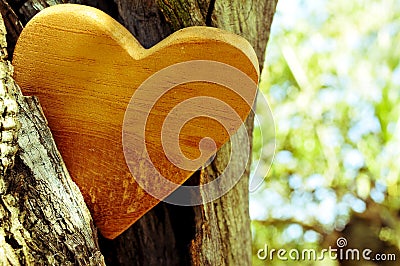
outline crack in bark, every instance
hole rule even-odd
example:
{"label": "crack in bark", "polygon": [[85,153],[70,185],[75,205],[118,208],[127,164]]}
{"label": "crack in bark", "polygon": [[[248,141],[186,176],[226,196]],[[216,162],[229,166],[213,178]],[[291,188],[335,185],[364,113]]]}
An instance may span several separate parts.
{"label": "crack in bark", "polygon": [[215,1],[217,0],[210,0],[210,1],[206,17],[205,22],[206,25],[208,26],[212,26],[212,15],[214,11],[215,5]]}
{"label": "crack in bark", "polygon": [[30,0],[15,0],[13,1],[9,3],[8,3],[13,10],[19,11],[25,3],[29,1]]}

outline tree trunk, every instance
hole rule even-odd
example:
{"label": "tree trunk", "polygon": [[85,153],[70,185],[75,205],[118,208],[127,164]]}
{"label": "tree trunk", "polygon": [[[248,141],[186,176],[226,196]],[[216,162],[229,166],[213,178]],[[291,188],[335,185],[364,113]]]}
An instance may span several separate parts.
{"label": "tree trunk", "polygon": [[[212,202],[193,207],[174,206],[162,202],[145,215],[125,232],[114,240],[107,240],[98,235],[79,191],[69,176],[57,150],[36,99],[23,97],[13,82],[7,69],[3,68],[9,94],[15,97],[20,109],[18,117],[21,127],[18,136],[19,151],[16,156],[14,168],[0,178],[0,261],[12,265],[36,263],[43,264],[104,264],[102,253],[106,263],[112,265],[251,265],[251,237],[248,207],[248,187],[249,165],[237,185],[224,196]],[[207,1],[179,0],[116,0],[112,1],[104,0],[0,0],[0,7],[9,35],[7,39],[11,53],[22,27],[35,13],[49,5],[68,2],[90,5],[101,9],[112,16],[131,31],[144,47],[151,47],[174,31],[187,26],[204,25],[222,28],[245,37],[255,48],[261,67],[264,60],[264,53],[277,0],[250,1],[232,0]],[[186,183],[194,185],[204,184],[216,178],[223,170],[229,159],[235,162],[241,160],[238,156],[230,158],[230,149],[227,143],[219,152],[211,165],[195,173]],[[245,124],[231,140],[233,145],[242,145],[245,134],[252,135],[253,116],[249,116]],[[230,175],[243,170],[236,167]]]}

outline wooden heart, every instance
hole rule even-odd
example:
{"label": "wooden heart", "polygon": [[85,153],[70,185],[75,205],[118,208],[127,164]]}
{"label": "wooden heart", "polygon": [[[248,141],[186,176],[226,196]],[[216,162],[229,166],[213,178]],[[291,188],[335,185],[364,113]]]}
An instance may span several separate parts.
{"label": "wooden heart", "polygon": [[[47,8],[32,19],[21,33],[13,55],[14,77],[26,95],[35,95],[39,98],[58,148],[73,179],[79,187],[99,229],[106,238],[114,239],[180,185],[227,141],[230,135],[239,128],[249,113],[255,97],[259,73],[257,60],[254,51],[248,42],[239,36],[210,27],[193,27],[178,31],[150,49],[144,49],[126,29],[106,14],[94,8],[78,5],[66,4]],[[161,140],[169,134],[174,134],[179,147],[178,151]],[[218,102],[223,102],[238,114],[239,122],[219,107]],[[203,150],[199,151],[199,144],[204,137],[213,138],[216,147],[204,145]],[[137,179],[159,192],[155,198],[139,185]],[[194,163],[187,167],[181,166],[182,154]],[[160,185],[160,176],[172,182],[175,186]],[[193,118],[190,111],[200,111],[205,113]],[[247,87],[233,90],[227,87],[238,85]],[[164,149],[172,148],[172,155],[166,155]],[[182,117],[181,125],[164,121],[178,121]],[[252,81],[253,85],[245,82],[243,75]],[[154,168],[161,174],[154,176]],[[155,93],[162,92],[160,99]],[[136,120],[137,116],[146,120]],[[123,133],[127,142],[123,143]],[[208,114],[214,111],[215,117]],[[197,98],[200,102],[190,101]]]}

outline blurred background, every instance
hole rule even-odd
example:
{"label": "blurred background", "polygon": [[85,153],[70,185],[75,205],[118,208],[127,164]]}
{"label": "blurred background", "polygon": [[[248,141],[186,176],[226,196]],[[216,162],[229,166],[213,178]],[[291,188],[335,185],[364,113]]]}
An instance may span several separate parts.
{"label": "blurred background", "polygon": [[[260,88],[269,102],[276,123],[276,156],[264,184],[255,192],[250,195],[250,213],[252,221],[253,247],[253,265],[400,265],[400,58],[400,2],[396,0],[321,0],[317,1],[279,0],[267,49],[266,65],[262,77]],[[397,261],[355,261],[327,259],[323,261],[283,261],[275,259],[260,260],[256,253],[267,244],[269,248],[300,249],[312,248],[319,250],[330,247],[335,248],[338,237],[344,237],[347,241],[347,248],[371,249],[373,253],[396,254]],[[263,151],[259,133],[266,125],[256,125],[254,136],[254,158]],[[261,118],[264,110],[257,110]]]}

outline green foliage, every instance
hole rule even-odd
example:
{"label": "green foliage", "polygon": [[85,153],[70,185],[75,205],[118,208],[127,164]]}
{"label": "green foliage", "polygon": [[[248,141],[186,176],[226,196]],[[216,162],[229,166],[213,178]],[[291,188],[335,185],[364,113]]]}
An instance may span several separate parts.
{"label": "green foliage", "polygon": [[[265,70],[262,74],[260,88],[269,100],[276,124],[277,151],[274,162],[265,183],[257,192],[251,195],[251,207],[253,237],[254,265],[266,265],[265,261],[257,259],[256,252],[266,244],[275,248],[305,248],[309,246],[317,248],[335,244],[336,238],[332,237],[341,233],[354,217],[369,217],[371,206],[378,206],[380,214],[373,219],[389,221],[380,227],[377,233],[378,240],[400,249],[400,142],[400,6],[396,0],[366,1],[300,1],[280,0],[272,28],[271,38],[268,45]],[[254,153],[258,154],[262,147],[258,142],[259,134],[256,127]],[[286,265],[290,262],[268,261],[269,265]],[[357,239],[346,239],[351,243]],[[314,266],[318,262],[309,262]]]}

